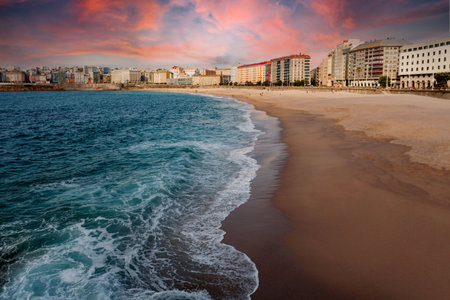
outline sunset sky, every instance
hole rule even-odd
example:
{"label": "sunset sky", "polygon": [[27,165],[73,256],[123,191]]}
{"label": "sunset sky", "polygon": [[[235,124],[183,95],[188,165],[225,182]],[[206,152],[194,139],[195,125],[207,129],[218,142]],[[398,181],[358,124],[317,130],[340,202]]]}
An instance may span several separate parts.
{"label": "sunset sky", "polygon": [[345,39],[356,38],[363,40],[377,39],[391,36],[415,42],[449,36],[449,0],[379,0],[375,1],[335,0],[288,0],[276,1],[264,0],[216,1],[194,0],[136,0],[132,1],[112,0],[0,0],[0,66],[66,66],[92,64],[99,65],[139,67],[170,67],[174,65],[203,67],[226,66],[239,63],[251,63],[300,52],[312,55],[312,67],[316,66],[336,44]]}

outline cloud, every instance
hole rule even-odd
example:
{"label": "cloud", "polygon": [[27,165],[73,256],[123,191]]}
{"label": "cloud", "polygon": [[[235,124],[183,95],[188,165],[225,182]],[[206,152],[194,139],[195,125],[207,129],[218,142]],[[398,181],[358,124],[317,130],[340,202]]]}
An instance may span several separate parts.
{"label": "cloud", "polygon": [[429,31],[445,33],[448,25],[430,21],[448,12],[448,2],[444,0],[429,1],[423,0],[383,0],[368,2],[353,0],[216,0],[136,0],[132,1],[110,0],[63,0],[0,0],[0,27],[8,29],[0,31],[0,65],[48,62],[54,57],[61,61],[66,56],[68,61],[95,56],[101,64],[132,63],[139,63],[144,66],[154,66],[195,64],[199,66],[257,62],[280,56],[301,52],[311,54],[313,66],[319,63],[323,55],[345,38],[372,39],[363,32],[390,37],[389,28],[396,32],[406,24],[429,24]]}

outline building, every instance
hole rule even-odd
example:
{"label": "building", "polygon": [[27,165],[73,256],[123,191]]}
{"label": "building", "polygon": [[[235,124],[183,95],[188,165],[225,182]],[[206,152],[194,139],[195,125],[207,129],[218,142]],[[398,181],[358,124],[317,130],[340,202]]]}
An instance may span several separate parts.
{"label": "building", "polygon": [[17,83],[22,83],[26,82],[26,76],[25,72],[21,71],[8,71],[3,73],[4,81],[4,82]]}
{"label": "building", "polygon": [[399,75],[400,79],[400,86],[403,88],[430,88],[435,86],[434,74],[442,72],[450,72],[450,37],[446,37],[441,39],[406,45],[401,48],[400,57]]}
{"label": "building", "polygon": [[192,77],[192,84],[195,85],[205,86],[214,85],[219,85],[221,82],[221,76],[219,75],[198,75]]}
{"label": "building", "polygon": [[87,74],[83,71],[79,70],[74,72],[74,83],[81,84],[87,84],[89,81],[89,75]]}
{"label": "building", "polygon": [[212,69],[203,69],[200,71],[200,75],[216,75],[216,70]]}
{"label": "building", "polygon": [[41,74],[33,74],[35,75],[30,75],[30,83],[47,83],[47,80],[45,75]]}
{"label": "building", "polygon": [[190,77],[195,76],[200,74],[200,72],[198,68],[190,68],[186,67],[185,69],[184,67],[184,73],[188,75]]}
{"label": "building", "polygon": [[341,43],[337,45],[333,52],[332,63],[331,61],[332,68],[330,73],[331,77],[331,85],[340,87],[349,85],[349,56],[350,50],[363,43],[364,42],[357,39],[348,39],[350,40],[345,40]]}
{"label": "building", "polygon": [[183,68],[177,66],[173,66],[175,67],[172,67],[170,71],[173,75],[172,79],[173,78],[178,78],[180,73],[184,73],[184,72]]}
{"label": "building", "polygon": [[316,67],[310,71],[310,81],[311,85],[316,86],[320,85],[319,84],[319,79],[320,67]]}
{"label": "building", "polygon": [[231,68],[217,68],[215,69],[216,75],[221,75],[221,83],[226,84],[230,83],[231,81]]}
{"label": "building", "polygon": [[371,87],[378,86],[378,79],[382,76],[388,76],[391,81],[391,86],[395,86],[399,84],[398,72],[400,48],[410,43],[402,39],[390,38],[385,38],[387,39],[366,42],[357,46],[349,51],[349,75],[351,86],[358,86]]}
{"label": "building", "polygon": [[319,76],[318,74],[319,82],[319,86],[327,86],[328,78],[328,64],[329,66],[328,60],[328,56],[324,59],[323,59],[319,67]]}
{"label": "building", "polygon": [[122,69],[119,69],[111,71],[111,83],[126,84],[135,84],[140,82],[140,71],[136,70]]}
{"label": "building", "polygon": [[66,83],[66,71],[60,70],[56,70],[58,71],[53,71],[51,74],[51,82],[53,83],[62,84]]}
{"label": "building", "polygon": [[276,82],[280,81],[284,83],[292,83],[298,81],[305,80],[309,85],[310,79],[310,55],[301,54],[292,55],[273,59],[270,61],[271,65],[271,81]]}
{"label": "building", "polygon": [[166,84],[168,79],[172,78],[173,74],[170,72],[166,70],[158,70],[154,72],[153,73],[153,80],[152,82],[156,84]]}
{"label": "building", "polygon": [[191,77],[180,77],[176,78],[171,78],[167,79],[167,85],[192,85],[193,83],[193,78]]}
{"label": "building", "polygon": [[[265,62],[243,65],[237,67],[237,75],[236,82],[240,84],[244,84],[248,82],[254,83],[263,82],[267,80],[266,74],[267,72],[267,67],[270,63],[269,61],[265,61]],[[230,79],[231,81],[231,75]],[[231,70],[230,73],[231,74]]]}

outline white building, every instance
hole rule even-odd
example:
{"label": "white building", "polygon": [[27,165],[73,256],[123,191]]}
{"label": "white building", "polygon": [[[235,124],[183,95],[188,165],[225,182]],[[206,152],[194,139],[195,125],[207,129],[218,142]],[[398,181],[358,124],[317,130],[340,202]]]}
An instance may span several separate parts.
{"label": "white building", "polygon": [[399,73],[401,85],[402,88],[430,88],[435,86],[434,74],[442,72],[450,72],[450,37],[446,37],[446,38],[408,45],[401,48]]}
{"label": "white building", "polygon": [[395,86],[399,84],[398,72],[399,66],[400,47],[411,44],[403,39],[389,38],[381,40],[377,40],[363,43],[349,51],[349,77],[352,86],[374,87],[379,85],[378,81],[381,76],[388,76],[391,82],[391,86]]}
{"label": "white building", "polygon": [[184,68],[184,73],[188,75],[190,77],[192,77],[200,74],[200,72],[198,68],[191,68],[188,67]]}
{"label": "white building", "polygon": [[128,84],[139,83],[141,78],[141,72],[137,70],[119,69],[117,70],[113,70],[111,73],[111,83]]}
{"label": "white building", "polygon": [[276,82],[280,80],[283,82],[292,83],[298,81],[305,80],[309,85],[310,77],[310,55],[300,54],[293,55],[272,59],[270,62],[271,65],[270,70],[270,74],[271,82]]}

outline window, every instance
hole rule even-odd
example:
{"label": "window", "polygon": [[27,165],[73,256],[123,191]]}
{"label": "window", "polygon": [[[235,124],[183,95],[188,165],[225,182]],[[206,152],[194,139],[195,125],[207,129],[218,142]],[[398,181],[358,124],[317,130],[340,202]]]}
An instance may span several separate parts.
{"label": "window", "polygon": [[402,56],[402,59],[404,59],[404,56]]}
{"label": "window", "polygon": [[422,66],[421,70],[423,71],[424,69]]}
{"label": "window", "polygon": [[430,56],[430,52],[428,52],[428,56]]}
{"label": "window", "polygon": [[424,57],[424,54],[426,53],[422,53],[422,57]]}
{"label": "window", "polygon": [[429,67],[427,67],[427,70],[429,70]]}
{"label": "window", "polygon": [[440,58],[438,58],[438,62],[440,62]]}
{"label": "window", "polygon": [[409,59],[409,55],[407,55],[407,59]]}
{"label": "window", "polygon": [[443,69],[446,69],[446,65],[443,65]]}
{"label": "window", "polygon": [[437,68],[438,68],[439,71],[440,67],[439,64]]}
{"label": "window", "polygon": [[411,52],[412,50],[413,49],[408,49],[408,52]]}
{"label": "window", "polygon": [[433,49],[433,45],[429,45],[430,50],[432,47]]}
{"label": "window", "polygon": [[446,45],[450,45],[450,41],[448,41],[447,40]]}
{"label": "window", "polygon": [[416,68],[416,71],[418,71],[418,68]]}
{"label": "window", "polygon": [[428,46],[424,46],[424,49],[428,49]]}
{"label": "window", "polygon": [[424,60],[422,60],[422,65],[424,62]]}
{"label": "window", "polygon": [[435,51],[433,51],[433,57],[435,55]]}
{"label": "window", "polygon": [[441,44],[440,42],[440,46],[444,46],[445,44],[443,41]]}
{"label": "window", "polygon": [[422,47],[417,48],[420,50],[422,50]]}
{"label": "window", "polygon": [[439,50],[439,56],[441,54],[441,50]]}
{"label": "window", "polygon": [[433,46],[438,47],[439,47],[439,44],[436,44]]}
{"label": "window", "polygon": [[444,63],[446,61],[446,57],[444,57]]}
{"label": "window", "polygon": [[418,50],[416,49],[418,48],[413,48],[414,51]]}

